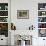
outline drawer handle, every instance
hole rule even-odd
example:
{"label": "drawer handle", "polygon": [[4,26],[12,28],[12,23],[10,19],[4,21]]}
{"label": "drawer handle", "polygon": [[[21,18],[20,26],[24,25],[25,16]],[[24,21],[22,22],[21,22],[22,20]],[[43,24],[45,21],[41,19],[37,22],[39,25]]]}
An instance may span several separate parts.
{"label": "drawer handle", "polygon": [[43,40],[45,40],[44,38]]}
{"label": "drawer handle", "polygon": [[2,38],[1,40],[3,40]]}

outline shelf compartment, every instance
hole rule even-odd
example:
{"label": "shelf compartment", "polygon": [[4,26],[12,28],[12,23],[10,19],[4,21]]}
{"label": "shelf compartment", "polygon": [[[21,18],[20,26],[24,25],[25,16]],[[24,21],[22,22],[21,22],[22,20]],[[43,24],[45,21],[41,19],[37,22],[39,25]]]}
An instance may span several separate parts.
{"label": "shelf compartment", "polygon": [[41,37],[46,37],[46,29],[39,29],[38,32],[38,36]]}
{"label": "shelf compartment", "polygon": [[8,30],[1,30],[0,33],[0,35],[5,35],[5,37],[8,37]]}
{"label": "shelf compartment", "polygon": [[38,16],[46,16],[46,11],[38,11]]}
{"label": "shelf compartment", "polygon": [[5,35],[5,37],[8,37],[8,23],[0,23],[0,35]]}
{"label": "shelf compartment", "polygon": [[0,10],[8,10],[8,3],[0,3]]}
{"label": "shelf compartment", "polygon": [[38,17],[38,22],[46,22],[46,17]]}
{"label": "shelf compartment", "polygon": [[45,10],[46,8],[46,3],[38,3],[38,10]]}
{"label": "shelf compartment", "polygon": [[8,30],[8,23],[0,23],[0,30]]}
{"label": "shelf compartment", "polygon": [[0,22],[8,22],[8,17],[0,17]]}
{"label": "shelf compartment", "polygon": [[0,16],[8,16],[8,11],[0,11]]}
{"label": "shelf compartment", "polygon": [[38,28],[46,28],[46,23],[38,23]]}

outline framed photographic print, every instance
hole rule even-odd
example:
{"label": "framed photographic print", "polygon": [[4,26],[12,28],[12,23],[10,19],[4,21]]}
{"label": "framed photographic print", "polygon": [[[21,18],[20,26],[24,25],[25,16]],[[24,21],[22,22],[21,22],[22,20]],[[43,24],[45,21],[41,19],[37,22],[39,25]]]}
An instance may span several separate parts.
{"label": "framed photographic print", "polygon": [[17,10],[17,19],[29,19],[29,10]]}

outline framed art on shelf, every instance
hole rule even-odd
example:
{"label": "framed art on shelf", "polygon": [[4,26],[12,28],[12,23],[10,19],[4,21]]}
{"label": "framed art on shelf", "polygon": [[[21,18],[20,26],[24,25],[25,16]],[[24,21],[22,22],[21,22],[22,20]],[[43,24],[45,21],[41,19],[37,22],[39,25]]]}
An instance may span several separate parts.
{"label": "framed art on shelf", "polygon": [[29,19],[29,10],[17,10],[17,19]]}

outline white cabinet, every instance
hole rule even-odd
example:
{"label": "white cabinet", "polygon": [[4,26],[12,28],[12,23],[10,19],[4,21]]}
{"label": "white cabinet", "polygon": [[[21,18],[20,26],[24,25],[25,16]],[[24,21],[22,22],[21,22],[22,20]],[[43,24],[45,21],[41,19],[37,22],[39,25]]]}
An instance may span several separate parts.
{"label": "white cabinet", "polygon": [[46,38],[42,37],[38,38],[38,46],[46,46]]}
{"label": "white cabinet", "polygon": [[5,35],[0,35],[0,45],[8,45],[8,37],[5,37]]}

